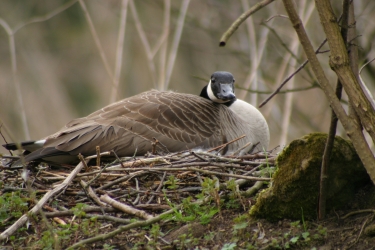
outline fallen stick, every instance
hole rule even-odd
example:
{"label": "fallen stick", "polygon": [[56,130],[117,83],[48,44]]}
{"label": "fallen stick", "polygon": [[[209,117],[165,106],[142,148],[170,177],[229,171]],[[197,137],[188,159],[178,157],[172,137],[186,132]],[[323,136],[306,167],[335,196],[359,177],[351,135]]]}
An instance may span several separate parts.
{"label": "fallen stick", "polygon": [[49,199],[58,193],[63,190],[70,184],[77,174],[81,171],[84,166],[84,165],[81,161],[76,167],[62,183],[57,186],[52,190],[48,191],[36,205],[27,213],[22,216],[11,226],[6,230],[0,234],[0,240],[4,240],[10,236],[27,222],[29,216],[36,214],[43,206]]}
{"label": "fallen stick", "polygon": [[[223,176],[232,177],[239,179],[243,179],[259,181],[269,181],[272,179],[270,178],[259,177],[249,176],[245,176],[241,175],[224,173],[196,168],[197,167],[193,167],[175,168],[177,167],[170,168],[172,167],[164,168],[158,167],[154,167],[152,168],[137,168],[137,170],[141,170],[146,171],[146,170],[155,171],[194,171],[207,174]],[[110,170],[120,170],[122,169],[113,168]],[[210,163],[205,164],[203,165],[209,165]]]}
{"label": "fallen stick", "polygon": [[111,198],[107,195],[102,195],[101,197],[100,195],[100,200],[108,204],[117,209],[126,213],[134,215],[144,219],[148,220],[153,218],[153,216],[141,210],[136,209],[132,207],[117,201]]}
{"label": "fallen stick", "polygon": [[181,205],[180,205],[161,214],[157,216],[147,220],[143,221],[138,221],[127,225],[121,226],[115,230],[105,234],[101,234],[94,236],[94,237],[82,240],[67,248],[68,250],[77,248],[86,245],[100,241],[101,241],[112,238],[122,232],[130,229],[145,226],[147,226],[157,222],[163,219],[166,215],[174,213],[174,211],[181,208]]}
{"label": "fallen stick", "polygon": [[104,207],[107,205],[103,202],[101,202],[99,198],[91,187],[92,186],[87,185],[87,183],[85,181],[81,180],[80,182],[81,186],[85,189],[88,196],[96,202],[99,206]]}

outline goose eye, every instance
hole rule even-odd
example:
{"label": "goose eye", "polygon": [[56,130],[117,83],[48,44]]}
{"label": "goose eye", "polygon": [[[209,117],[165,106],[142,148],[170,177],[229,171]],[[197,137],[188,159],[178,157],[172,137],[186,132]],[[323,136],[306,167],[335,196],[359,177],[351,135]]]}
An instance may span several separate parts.
{"label": "goose eye", "polygon": [[235,79],[233,79],[233,84],[235,81]]}
{"label": "goose eye", "polygon": [[215,78],[211,78],[211,82],[214,83],[215,83]]}

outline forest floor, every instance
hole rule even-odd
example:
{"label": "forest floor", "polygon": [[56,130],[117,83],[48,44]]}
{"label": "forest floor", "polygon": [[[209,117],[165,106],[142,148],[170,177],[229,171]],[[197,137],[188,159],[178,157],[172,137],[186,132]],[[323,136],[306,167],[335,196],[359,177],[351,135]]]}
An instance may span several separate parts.
{"label": "forest floor", "polygon": [[[357,194],[356,199],[343,210],[330,212],[324,221],[305,221],[302,215],[300,220],[285,220],[274,222],[249,216],[249,210],[256,201],[257,193],[268,186],[273,169],[274,157],[261,154],[241,157],[224,158],[213,154],[201,152],[184,152],[165,156],[150,156],[146,158],[128,158],[121,164],[117,161],[107,164],[91,163],[102,167],[84,165],[51,167],[44,164],[29,166],[26,172],[22,169],[11,169],[4,163],[9,159],[0,159],[4,166],[0,168],[0,228],[1,234],[0,249],[178,249],[340,249],[375,249],[374,205],[369,202],[375,195],[373,184],[365,187]],[[24,219],[22,223],[16,221]]]}

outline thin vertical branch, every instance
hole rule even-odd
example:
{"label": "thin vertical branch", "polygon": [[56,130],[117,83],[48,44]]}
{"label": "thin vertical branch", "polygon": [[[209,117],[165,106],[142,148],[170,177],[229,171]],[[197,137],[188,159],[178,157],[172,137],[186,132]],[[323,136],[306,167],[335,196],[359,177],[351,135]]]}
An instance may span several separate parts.
{"label": "thin vertical branch", "polygon": [[[249,54],[249,61],[250,63],[249,68],[249,72],[244,82],[243,87],[248,90],[252,85],[254,89],[258,89],[257,83],[258,81],[257,73],[257,69],[259,65],[261,56],[260,55],[262,52],[259,51],[258,45],[260,45],[264,48],[266,44],[258,43],[256,41],[256,35],[254,31],[255,30],[252,16],[249,16],[246,20],[246,25],[248,38]],[[251,96],[251,103],[255,106],[257,103],[257,98],[258,94],[254,92]],[[243,10],[247,10],[250,8],[249,4],[247,0],[241,0]],[[242,91],[239,95],[239,99],[244,99],[248,93],[247,91]]]}
{"label": "thin vertical branch", "polygon": [[19,24],[12,30],[6,21],[0,18],[0,25],[4,28],[7,33],[9,40],[9,45],[10,55],[11,61],[12,75],[17,97],[20,107],[20,112],[24,137],[26,140],[30,140],[30,135],[26,113],[21,89],[20,84],[18,78],[18,74],[16,54],[15,35],[19,30],[28,25],[33,23],[42,22],[47,20],[57,15],[72,6],[78,0],[73,0],[64,4],[52,11],[44,15],[40,16],[34,17],[27,21]]}
{"label": "thin vertical branch", "polygon": [[22,93],[19,81],[18,80],[17,68],[16,49],[15,45],[14,34],[12,33],[13,34],[9,34],[9,43],[11,59],[12,69],[13,80],[15,85],[17,96],[18,101],[21,109],[21,115],[22,125],[24,132],[26,140],[30,140],[30,135],[28,125],[25,108],[23,100]]}
{"label": "thin vertical branch", "polygon": [[172,44],[172,48],[169,55],[167,67],[167,71],[165,84],[163,89],[167,89],[171,76],[174,65],[181,36],[184,24],[184,22],[187,11],[190,1],[191,0],[184,0],[182,3],[176,29],[174,37]]}
{"label": "thin vertical branch", "polygon": [[[281,125],[280,141],[280,145],[286,145],[288,136],[289,132],[289,129],[292,117],[293,100],[295,95],[296,94],[292,92],[285,95],[284,107]],[[300,1],[301,14],[301,18],[304,23],[308,23],[311,17],[312,13],[314,9],[314,3],[310,1]],[[291,68],[289,69],[288,74],[289,75],[294,71],[297,66],[297,58],[294,57],[294,54],[289,54],[286,56],[290,65],[291,63]],[[300,52],[299,48],[299,43],[298,39],[294,39],[289,49],[294,52],[298,55]],[[289,83],[289,88],[294,88],[295,78],[292,78]]]}
{"label": "thin vertical branch", "polygon": [[105,69],[107,73],[110,78],[112,84],[114,84],[114,77],[112,73],[107,59],[100,41],[94,25],[87,8],[83,0],[79,0],[80,5],[83,11],[89,26],[90,31],[93,37],[95,43],[99,52],[101,59],[104,65]]}
{"label": "thin vertical branch", "polygon": [[[328,135],[323,155],[322,162],[320,180],[319,204],[318,213],[318,219],[321,220],[325,218],[326,212],[327,186],[329,168],[329,164],[332,150],[334,146],[334,141],[336,133],[337,126],[338,120],[337,116],[332,109],[331,116],[331,121]],[[348,39],[349,15],[349,10],[350,0],[343,0],[343,10],[341,26],[341,35],[345,43],[347,43]],[[341,99],[342,91],[343,86],[338,78],[336,88],[336,95],[339,100]],[[353,115],[351,119],[356,119]],[[355,111],[351,114],[355,115]],[[358,73],[358,67],[357,69],[357,75]]]}
{"label": "thin vertical branch", "polygon": [[165,0],[164,3],[164,15],[163,30],[162,35],[160,41],[164,41],[161,46],[160,49],[160,59],[159,74],[159,78],[158,83],[159,89],[162,89],[165,83],[166,71],[166,61],[167,53],[168,39],[165,39],[168,37],[170,26],[170,12],[171,4],[170,0]]}
{"label": "thin vertical branch", "polygon": [[150,70],[152,81],[155,88],[157,87],[156,82],[156,69],[155,65],[153,61],[154,54],[153,54],[150,46],[145,33],[142,27],[142,25],[139,19],[138,14],[133,1],[131,0],[130,0],[129,5],[131,10],[138,34],[139,34],[140,38],[145,50],[147,58],[149,70]]}
{"label": "thin vertical branch", "polygon": [[24,135],[27,140],[30,140],[30,134],[29,132],[27,119],[24,105],[23,100],[21,88],[18,80],[17,73],[16,47],[14,37],[14,33],[6,21],[0,18],[0,25],[4,28],[7,33],[8,37],[11,62],[11,64],[13,81],[15,88],[17,97],[20,107],[20,111],[22,124]]}
{"label": "thin vertical branch", "polygon": [[126,23],[128,0],[122,0],[121,15],[117,45],[116,54],[116,59],[114,77],[114,83],[112,87],[112,92],[110,98],[110,103],[114,102],[115,101],[117,96],[120,77],[122,64],[123,52],[124,42]]}

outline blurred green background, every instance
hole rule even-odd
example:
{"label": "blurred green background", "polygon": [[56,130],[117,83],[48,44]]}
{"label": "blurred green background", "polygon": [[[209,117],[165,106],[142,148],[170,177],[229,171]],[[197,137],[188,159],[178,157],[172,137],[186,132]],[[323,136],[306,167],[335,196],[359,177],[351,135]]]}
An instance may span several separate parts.
{"label": "blurred green background", "polygon": [[[84,116],[112,102],[153,88],[198,94],[214,71],[223,70],[232,72],[236,78],[237,96],[257,106],[291,74],[306,58],[288,18],[283,17],[285,11],[281,1],[276,1],[265,7],[244,22],[228,42],[226,47],[219,47],[219,39],[235,19],[258,1],[236,0],[229,1],[207,0],[176,1],[146,0],[129,2],[118,0],[92,0],[83,2],[87,9],[86,13],[80,1],[46,0],[1,0],[0,5],[0,118],[10,132],[1,129],[8,142],[14,140],[39,139],[56,131],[73,118]],[[284,145],[290,141],[305,134],[316,131],[327,132],[330,120],[330,109],[325,96],[318,87],[309,90],[276,95],[267,105],[260,109],[268,121],[271,133],[271,148]],[[353,42],[359,46],[359,65],[375,57],[374,43],[375,29],[375,1],[364,1],[354,0],[358,38]],[[297,7],[315,48],[325,39],[313,1],[298,0]],[[116,58],[122,58],[119,79],[119,85],[115,97],[111,97],[114,84],[103,63],[87,19],[87,13],[91,18],[109,66],[110,74],[115,75]],[[284,89],[304,88],[316,84],[308,65],[288,83]],[[371,92],[374,93],[375,62],[363,69],[362,76]],[[327,64],[329,53],[318,55],[332,84],[336,84],[336,77]],[[141,26],[151,51],[147,52],[137,27]],[[118,49],[119,30],[124,31],[123,53]],[[331,1],[338,17],[341,13],[341,1]],[[178,29],[182,31],[180,40],[174,40]],[[126,10],[126,21],[122,27],[120,21]],[[340,125],[338,134],[346,135]],[[187,7],[186,16],[182,14],[183,7]],[[249,92],[241,89],[255,90]]]}

